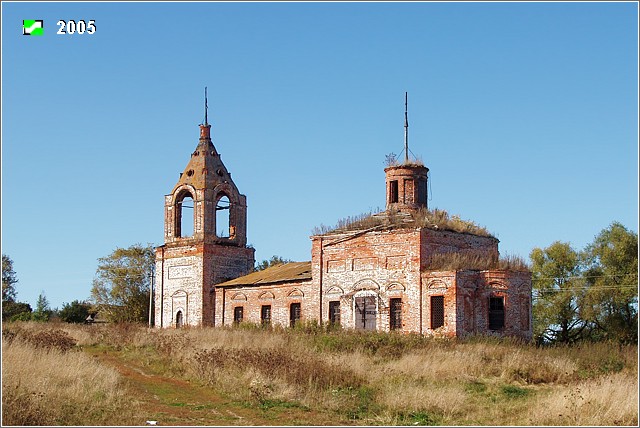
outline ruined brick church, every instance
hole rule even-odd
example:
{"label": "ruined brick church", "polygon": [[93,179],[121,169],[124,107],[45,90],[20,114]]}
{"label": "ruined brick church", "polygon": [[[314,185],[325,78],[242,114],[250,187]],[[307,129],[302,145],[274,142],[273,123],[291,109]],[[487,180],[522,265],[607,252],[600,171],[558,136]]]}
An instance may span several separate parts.
{"label": "ruined brick church", "polygon": [[[526,269],[502,268],[494,263],[499,259],[497,238],[473,228],[459,231],[431,223],[427,208],[428,168],[418,162],[391,163],[386,169],[386,210],[342,227],[311,236],[311,261],[289,263],[254,272],[254,248],[247,246],[246,197],[240,193],[212,142],[205,113],[198,144],[174,188],[165,198],[164,223],[165,243],[156,249],[155,300],[155,326],[163,328],[189,326],[227,326],[243,322],[290,326],[301,321],[338,324],[350,329],[411,332],[435,336],[461,337],[473,334],[509,335],[528,339],[532,337],[531,302],[531,273]],[[436,261],[452,256],[462,261],[460,266],[439,268]],[[465,266],[465,260],[490,260],[488,267]],[[407,127],[405,119],[405,148]]]}

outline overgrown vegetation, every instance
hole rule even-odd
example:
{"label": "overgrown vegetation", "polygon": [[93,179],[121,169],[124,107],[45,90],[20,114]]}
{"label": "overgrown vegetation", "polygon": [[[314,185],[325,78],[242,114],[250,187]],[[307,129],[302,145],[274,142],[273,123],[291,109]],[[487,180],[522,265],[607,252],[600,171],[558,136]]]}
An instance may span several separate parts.
{"label": "overgrown vegetation", "polygon": [[[331,425],[638,425],[637,347],[607,342],[539,347],[514,340],[478,337],[462,340],[430,339],[422,336],[329,329],[311,324],[292,329],[228,328],[152,330],[130,324],[110,325],[81,325],[59,324],[57,333],[45,333],[64,342],[68,336],[77,344],[64,352],[52,345],[37,348],[32,341],[38,334],[52,329],[38,323],[11,323],[3,327],[3,424],[140,424],[130,411],[140,399],[139,392],[130,391],[110,369],[80,351],[110,355],[129,364],[133,364],[148,377],[160,375],[188,381],[182,389],[200,385],[224,396],[227,401],[237,403],[258,417],[274,424]],[[79,381],[68,382],[66,366],[78,371]],[[175,402],[175,406],[196,408],[192,401]],[[304,419],[284,419],[294,410]],[[162,424],[167,415],[151,415]],[[57,406],[63,406],[68,415],[65,420]],[[86,402],[78,395],[100,398]],[[163,390],[153,391],[162,399]],[[94,380],[83,380],[91,372]]]}
{"label": "overgrown vegetation", "polygon": [[3,328],[2,349],[2,426],[13,425],[130,425],[136,408],[136,400],[125,389],[121,378],[113,368],[104,366],[76,348],[76,340],[67,332],[49,327],[42,323],[25,324],[12,322],[11,329]]}
{"label": "overgrown vegetation", "polygon": [[487,270],[494,269],[499,270],[522,271],[529,271],[530,267],[521,257],[515,256],[506,256],[498,257],[492,254],[464,253],[436,253],[431,256],[427,265],[427,270],[433,271],[442,270]]}
{"label": "overgrown vegetation", "polygon": [[313,235],[333,234],[373,229],[380,230],[386,230],[400,228],[426,228],[438,230],[446,230],[461,233],[467,233],[480,236],[493,237],[486,228],[482,227],[471,221],[465,220],[456,215],[450,215],[447,211],[438,209],[430,210],[421,208],[409,213],[400,213],[393,209],[376,213],[370,212],[338,220],[335,226],[320,225],[312,230]]}

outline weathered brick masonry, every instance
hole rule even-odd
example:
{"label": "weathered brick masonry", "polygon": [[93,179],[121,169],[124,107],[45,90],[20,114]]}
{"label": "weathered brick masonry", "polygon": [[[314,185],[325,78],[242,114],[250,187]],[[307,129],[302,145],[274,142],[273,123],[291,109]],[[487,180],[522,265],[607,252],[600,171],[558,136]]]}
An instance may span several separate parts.
{"label": "weathered brick masonry", "polygon": [[[527,271],[491,270],[434,270],[431,265],[433,256],[447,254],[498,259],[498,241],[495,237],[408,225],[407,220],[419,210],[426,210],[428,169],[420,164],[408,163],[386,167],[386,212],[376,215],[387,222],[378,226],[331,232],[311,237],[311,261],[286,264],[251,273],[254,263],[254,249],[246,246],[246,197],[240,194],[211,142],[207,123],[202,126],[199,144],[171,194],[165,196],[165,244],[156,250],[155,317],[157,327],[229,325],[240,322],[267,323],[273,325],[290,326],[299,321],[335,322],[346,328],[387,331],[394,330],[438,336],[459,337],[474,334],[510,335],[530,339],[532,335],[531,314],[531,274]],[[193,236],[182,236],[182,202],[187,196],[193,199]],[[229,232],[223,236],[216,235],[216,211],[228,210]],[[229,207],[219,206],[222,197],[228,198]]]}
{"label": "weathered brick masonry", "polygon": [[[246,246],[246,197],[239,192],[210,139],[210,124],[201,125],[199,142],[188,164],[171,193],[165,196],[165,244],[156,249],[155,305],[155,326],[162,327],[186,325],[198,326],[215,324],[215,285],[248,273],[254,268],[254,249]],[[193,215],[193,233],[185,233],[186,215]],[[220,230],[222,226],[217,224],[220,212],[227,214],[224,226],[228,230]],[[220,202],[228,200],[228,206]]]}

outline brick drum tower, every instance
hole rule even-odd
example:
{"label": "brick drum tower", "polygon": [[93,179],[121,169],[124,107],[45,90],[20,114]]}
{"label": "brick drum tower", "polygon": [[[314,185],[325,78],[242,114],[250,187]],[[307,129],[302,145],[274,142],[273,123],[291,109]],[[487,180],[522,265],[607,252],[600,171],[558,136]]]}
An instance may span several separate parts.
{"label": "brick drum tower", "polygon": [[200,126],[200,136],[198,144],[172,192],[165,196],[164,235],[164,244],[156,249],[155,299],[155,327],[204,326],[213,325],[215,317],[215,285],[248,274],[254,266],[254,249],[246,246],[246,197],[240,193],[212,142],[210,134],[211,126],[207,120],[206,91],[205,92],[205,121]]}

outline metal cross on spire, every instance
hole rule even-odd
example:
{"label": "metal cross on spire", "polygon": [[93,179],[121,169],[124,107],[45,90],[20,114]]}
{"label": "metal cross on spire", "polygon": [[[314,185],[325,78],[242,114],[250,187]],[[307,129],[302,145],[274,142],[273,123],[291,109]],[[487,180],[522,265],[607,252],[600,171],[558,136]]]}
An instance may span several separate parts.
{"label": "metal cross on spire", "polygon": [[405,130],[404,135],[404,139],[405,149],[404,147],[405,155],[405,163],[408,163],[409,159],[408,138],[408,94],[409,93],[405,92],[405,124],[404,126]]}
{"label": "metal cross on spire", "polygon": [[207,112],[208,108],[207,101],[207,87],[205,87],[205,118],[204,125],[208,125],[208,121]]}

